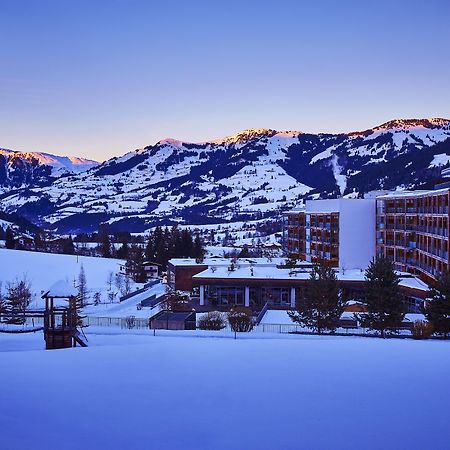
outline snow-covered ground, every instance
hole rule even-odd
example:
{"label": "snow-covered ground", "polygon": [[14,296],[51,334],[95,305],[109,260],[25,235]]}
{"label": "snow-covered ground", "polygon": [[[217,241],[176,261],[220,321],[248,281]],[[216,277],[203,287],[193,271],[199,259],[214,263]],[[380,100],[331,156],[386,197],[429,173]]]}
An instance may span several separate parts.
{"label": "snow-covered ground", "polygon": [[137,305],[143,300],[155,294],[156,298],[163,296],[167,288],[167,284],[159,283],[145,291],[119,303],[108,303],[88,306],[83,309],[83,313],[92,316],[115,318],[125,318],[129,316],[134,316],[137,318],[149,318],[161,310],[157,304],[154,308],[144,307],[138,311]]}
{"label": "snow-covered ground", "polygon": [[157,336],[88,334],[90,347],[64,350],[44,351],[42,334],[22,335],[0,335],[0,376],[3,387],[0,414],[2,448],[9,449],[146,449],[381,449],[447,449],[450,438],[448,419],[450,364],[448,342],[373,339],[344,337],[324,337],[242,334],[236,341],[230,336],[194,338],[181,332],[157,332]]}
{"label": "snow-covered ground", "polygon": [[[264,315],[260,323],[262,325],[296,325],[289,316],[287,310],[272,310],[268,309]],[[414,322],[420,320],[426,320],[424,314],[412,313],[406,313],[404,321],[407,322]],[[355,312],[351,312],[345,311],[341,316],[342,319],[354,319]],[[355,313],[358,314],[362,314],[360,313]]]}
{"label": "snow-covered ground", "polygon": [[3,284],[4,290],[7,282],[11,282],[17,279],[21,279],[25,276],[30,283],[34,295],[34,299],[37,303],[42,292],[48,290],[51,285],[60,280],[65,280],[73,284],[78,278],[80,272],[81,266],[83,266],[87,281],[87,286],[90,293],[97,292],[102,292],[106,298],[107,281],[108,275],[112,271],[114,275],[120,270],[119,266],[123,261],[116,259],[110,259],[91,257],[34,252],[14,250],[0,249],[0,280]]}

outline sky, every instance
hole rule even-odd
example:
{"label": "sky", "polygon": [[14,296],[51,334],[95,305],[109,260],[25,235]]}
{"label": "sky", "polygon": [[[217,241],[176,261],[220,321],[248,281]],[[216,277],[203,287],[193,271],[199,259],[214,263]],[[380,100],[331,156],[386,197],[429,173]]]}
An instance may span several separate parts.
{"label": "sky", "polygon": [[24,151],[45,151],[61,155],[78,155],[101,161],[149,145],[168,137],[194,142],[199,142],[231,135],[248,128],[268,128],[309,132],[342,132],[366,129],[394,118],[450,117],[450,4],[448,0],[312,1],[241,1],[41,0],[0,0],[0,147]]}

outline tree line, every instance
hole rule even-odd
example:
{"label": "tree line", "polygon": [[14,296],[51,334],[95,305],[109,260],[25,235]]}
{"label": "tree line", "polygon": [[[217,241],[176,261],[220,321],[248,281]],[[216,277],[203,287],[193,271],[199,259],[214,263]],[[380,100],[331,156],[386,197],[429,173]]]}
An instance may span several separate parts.
{"label": "tree line", "polygon": [[168,262],[171,258],[194,258],[198,261],[202,261],[205,255],[205,251],[202,240],[198,234],[194,234],[191,230],[187,229],[180,230],[177,226],[170,228],[157,227],[146,235],[146,241],[144,245],[123,243],[121,247],[117,250],[117,256],[126,260],[126,269],[136,282],[142,282],[146,281],[146,275],[144,267],[144,262],[151,262],[160,265],[162,270],[166,270]]}
{"label": "tree line", "polygon": [[[109,234],[107,227],[102,226],[98,233],[86,234],[81,234],[74,237],[68,236],[56,238],[39,233],[27,239],[33,241],[22,245],[17,238],[21,235],[16,233],[9,226],[5,231],[0,227],[3,233],[0,237],[4,237],[6,249],[22,249],[40,251],[50,251],[56,253],[70,254],[97,255],[107,258],[117,258],[127,260],[139,260],[141,255],[144,260],[158,263],[165,269],[170,258],[190,257],[198,259],[203,259],[205,252],[203,241],[199,233],[195,233],[189,229],[180,229],[176,226],[163,228],[159,226],[145,235],[134,236],[127,232]],[[98,244],[90,249],[82,246],[93,242]],[[116,250],[116,243],[122,243]]]}

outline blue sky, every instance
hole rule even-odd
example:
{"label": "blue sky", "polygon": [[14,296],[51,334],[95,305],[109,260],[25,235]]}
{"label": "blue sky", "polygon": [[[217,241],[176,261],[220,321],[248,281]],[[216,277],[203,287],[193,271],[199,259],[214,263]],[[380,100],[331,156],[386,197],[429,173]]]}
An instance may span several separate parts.
{"label": "blue sky", "polygon": [[449,0],[409,1],[208,1],[126,1],[68,0],[10,1],[0,0],[0,147],[31,151],[46,151],[58,154],[75,154],[100,160],[171,137],[191,141],[201,141],[233,134],[245,128],[293,129],[310,132],[328,131],[334,132],[364,129],[397,117],[450,117],[450,4]]}

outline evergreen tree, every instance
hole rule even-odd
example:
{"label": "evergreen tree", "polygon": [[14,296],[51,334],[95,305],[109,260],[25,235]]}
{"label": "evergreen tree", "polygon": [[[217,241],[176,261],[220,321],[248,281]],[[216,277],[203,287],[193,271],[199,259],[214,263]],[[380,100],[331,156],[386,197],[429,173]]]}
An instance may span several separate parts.
{"label": "evergreen tree", "polygon": [[182,248],[181,235],[178,227],[174,226],[171,230],[170,245],[169,256],[172,258],[176,258],[182,256]]}
{"label": "evergreen tree", "polygon": [[112,250],[110,238],[108,232],[107,226],[103,223],[100,227],[99,238],[99,244],[100,242],[99,249],[102,256],[102,257],[107,258],[111,258],[112,256]]}
{"label": "evergreen tree", "polygon": [[155,262],[161,265],[165,269],[167,265],[168,258],[167,237],[161,227],[157,227],[154,234]]}
{"label": "evergreen tree", "polygon": [[239,252],[238,258],[248,258],[250,256],[250,252],[248,246],[246,245],[244,245],[240,253]]}
{"label": "evergreen tree", "polygon": [[156,258],[155,254],[156,248],[155,250],[154,232],[150,231],[147,237],[145,249],[145,260],[153,262]]}
{"label": "evergreen tree", "polygon": [[181,231],[181,239],[182,257],[192,257],[193,255],[193,246],[192,235],[190,231],[191,230],[185,229]]}
{"label": "evergreen tree", "polygon": [[75,248],[72,237],[70,235],[68,238],[63,241],[62,252],[65,254],[74,254],[75,252]]}
{"label": "evergreen tree", "polygon": [[364,327],[379,331],[384,338],[387,330],[393,330],[401,324],[405,314],[406,308],[399,290],[399,278],[395,272],[393,263],[389,260],[385,258],[378,258],[371,261],[365,273],[365,303],[368,313],[356,315]]}
{"label": "evergreen tree", "polygon": [[5,247],[8,249],[14,249],[15,247],[14,237],[14,233],[12,229],[9,227],[8,226],[6,230],[5,243]]}
{"label": "evergreen tree", "polygon": [[30,303],[31,297],[31,290],[30,283],[25,279],[10,283],[8,283],[5,299],[5,313],[7,317],[6,323],[17,324],[25,324],[25,313]]}
{"label": "evergreen tree", "polygon": [[117,251],[117,255],[116,253],[117,258],[126,260],[128,258],[129,250],[129,246],[127,242],[123,242],[121,246]]}
{"label": "evergreen tree", "polygon": [[294,254],[290,253],[286,259],[285,262],[284,267],[287,268],[292,269],[296,267],[298,262],[298,259]]}
{"label": "evergreen tree", "polygon": [[203,262],[205,254],[205,249],[204,249],[202,241],[198,233],[197,232],[193,245],[193,256],[196,260],[198,262]]}
{"label": "evergreen tree", "polygon": [[129,250],[129,255],[126,264],[126,270],[128,274],[132,277],[135,282],[142,283],[146,282],[146,274],[144,268],[144,254],[142,248],[137,244],[132,244]]}
{"label": "evergreen tree", "polygon": [[313,265],[308,282],[306,283],[304,295],[302,299],[297,299],[296,306],[294,311],[288,311],[289,316],[293,321],[309,328],[313,329],[320,335],[326,330],[334,332],[338,325],[339,318],[344,310],[344,301],[338,285],[335,271],[323,261],[321,261]]}
{"label": "evergreen tree", "polygon": [[88,294],[87,283],[87,281],[83,265],[81,265],[80,271],[78,277],[78,286],[77,284],[78,293],[79,307],[80,309],[84,307],[86,303]]}
{"label": "evergreen tree", "polygon": [[450,333],[450,272],[447,271],[441,275],[431,288],[429,294],[430,299],[427,302],[423,311],[428,321],[432,324],[434,332],[443,334],[446,339]]}

